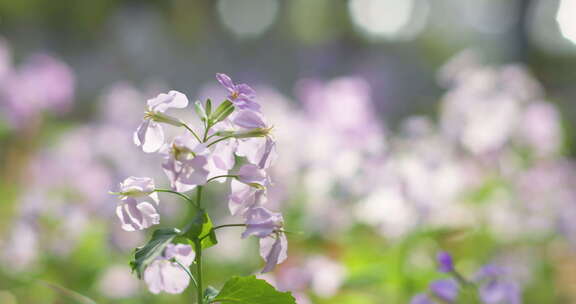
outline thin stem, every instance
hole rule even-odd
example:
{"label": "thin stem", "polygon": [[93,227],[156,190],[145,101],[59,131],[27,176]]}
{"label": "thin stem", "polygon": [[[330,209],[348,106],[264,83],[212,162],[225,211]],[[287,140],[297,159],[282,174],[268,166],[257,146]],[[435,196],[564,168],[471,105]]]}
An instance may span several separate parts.
{"label": "thin stem", "polygon": [[207,121],[205,124],[205,128],[203,137],[203,141],[201,142],[206,142],[208,138],[208,133],[211,127],[211,126]]}
{"label": "thin stem", "polygon": [[194,243],[195,245],[196,255],[195,262],[196,260],[197,272],[197,279],[198,277],[197,286],[197,304],[201,304],[203,300],[203,289],[202,268],[202,249],[201,242],[198,238]]}
{"label": "thin stem", "polygon": [[209,179],[208,179],[206,183],[208,183],[216,179],[221,178],[225,178],[229,177],[236,178],[239,176],[237,175],[218,175],[220,176],[215,176]]}
{"label": "thin stem", "polygon": [[198,140],[198,142],[202,143],[203,142],[200,138],[194,131],[193,129],[186,124],[182,123],[182,126],[186,128],[189,132],[191,132],[194,137]]}
{"label": "thin stem", "polygon": [[196,200],[198,209],[199,208],[201,208],[202,204],[201,205],[201,201],[203,186],[198,185],[197,188],[197,195]]}
{"label": "thin stem", "polygon": [[209,147],[219,142],[227,139],[230,138],[235,137],[232,135],[230,136],[226,136],[218,139],[208,144],[207,147]]}
{"label": "thin stem", "polygon": [[181,264],[178,260],[174,259],[175,264],[176,263],[188,274],[194,285],[194,286],[198,287],[198,284],[196,280],[188,268]]}
{"label": "thin stem", "polygon": [[176,191],[165,189],[157,189],[153,190],[156,192],[160,192],[169,193],[177,195],[181,197],[198,208],[200,208],[198,204],[194,202],[191,198],[184,194]]}
{"label": "thin stem", "polygon": [[[247,225],[245,224],[224,224],[226,225],[221,225],[213,227],[211,230],[211,232],[215,231],[222,228],[229,227],[244,227]],[[210,235],[210,233],[207,234],[200,238],[200,242],[201,241],[207,237],[211,236]]]}

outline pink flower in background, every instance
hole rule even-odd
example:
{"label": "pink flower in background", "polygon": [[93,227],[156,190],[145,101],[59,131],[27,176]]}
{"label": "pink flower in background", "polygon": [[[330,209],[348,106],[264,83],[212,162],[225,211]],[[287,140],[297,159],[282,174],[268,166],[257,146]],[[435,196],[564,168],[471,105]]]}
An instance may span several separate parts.
{"label": "pink flower in background", "polygon": [[244,83],[238,84],[233,83],[230,77],[225,74],[217,73],[216,77],[219,83],[223,85],[229,92],[228,98],[238,109],[245,110],[260,111],[260,105],[254,101],[255,97],[255,91],[251,87]]}
{"label": "pink flower in background", "polygon": [[181,126],[182,122],[178,119],[164,114],[165,111],[172,108],[179,109],[185,108],[189,102],[185,94],[173,90],[165,94],[163,93],[154,98],[147,101],[147,109],[142,123],[138,126],[137,130],[134,134],[133,140],[136,145],[142,148],[144,152],[149,153],[158,151],[164,144],[164,132],[162,126],[158,123],[165,123],[177,126]]}
{"label": "pink flower in background", "polygon": [[159,204],[158,194],[153,190],[155,189],[153,179],[144,177],[130,177],[120,184],[120,189],[121,205],[116,208],[116,213],[122,224],[122,228],[127,231],[141,230],[159,223],[159,215],[155,208],[153,203]]}
{"label": "pink flower in background", "polygon": [[182,293],[189,284],[190,278],[187,272],[182,267],[188,268],[192,263],[195,257],[195,253],[190,245],[178,244],[168,244],[162,255],[156,258],[144,271],[144,279],[151,293],[157,294],[163,291],[168,293],[175,294]]}
{"label": "pink flower in background", "polygon": [[16,127],[20,127],[27,123],[31,120],[36,119],[41,112],[47,111],[59,114],[69,111],[72,105],[75,88],[75,80],[74,75],[70,67],[63,62],[46,54],[38,54],[30,57],[16,70],[11,70],[5,69],[2,76],[3,82],[0,86],[0,92],[3,104],[0,104],[7,112],[6,118]]}
{"label": "pink flower in background", "polygon": [[283,233],[278,233],[271,236],[260,239],[260,254],[266,262],[264,269],[261,271],[264,273],[272,271],[276,265],[281,263],[287,259],[287,247],[288,245],[286,237]]}
{"label": "pink flower in background", "polygon": [[282,227],[283,223],[283,218],[280,213],[272,212],[262,207],[257,207],[251,209],[247,211],[245,215],[246,221],[246,229],[241,236],[244,238],[253,235],[259,238],[263,238],[269,236],[276,231]]}

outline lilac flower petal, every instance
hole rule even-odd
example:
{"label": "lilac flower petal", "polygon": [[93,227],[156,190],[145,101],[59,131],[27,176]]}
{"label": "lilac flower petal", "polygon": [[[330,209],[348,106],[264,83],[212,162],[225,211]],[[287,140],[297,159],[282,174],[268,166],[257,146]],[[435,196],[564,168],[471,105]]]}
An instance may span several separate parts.
{"label": "lilac flower petal", "polygon": [[189,101],[185,94],[174,90],[167,92],[167,94],[163,93],[152,99],[148,100],[147,105],[148,103],[149,110],[154,111],[152,112],[162,113],[171,108],[184,108],[188,106]]}
{"label": "lilac flower petal", "polygon": [[281,263],[286,260],[287,256],[287,242],[286,237],[282,234],[281,234],[274,238],[270,237],[260,239],[260,252],[261,256],[265,259],[266,263],[262,273],[264,273],[272,271],[276,265]]}
{"label": "lilac flower petal", "polygon": [[265,171],[257,166],[252,164],[247,164],[242,166],[239,170],[238,175],[238,180],[244,183],[251,184],[259,184],[265,186],[267,182],[267,176]]}
{"label": "lilac flower petal", "polygon": [[156,260],[149,265],[144,272],[144,279],[151,293],[157,294],[162,291],[173,294],[182,293],[188,285],[190,279],[187,273],[178,265],[167,260]]}
{"label": "lilac flower petal", "polygon": [[266,126],[265,122],[260,114],[253,111],[247,110],[242,110],[237,113],[233,119],[233,121],[237,126],[248,129],[265,128]]}
{"label": "lilac flower petal", "polygon": [[442,279],[431,283],[430,286],[430,290],[437,296],[442,299],[446,301],[452,302],[457,298],[459,290],[458,289],[458,283],[451,279]]}
{"label": "lilac flower petal", "polygon": [[266,237],[270,235],[276,230],[282,226],[283,219],[281,214],[273,212],[261,207],[256,207],[258,208],[253,208],[247,211],[245,215],[246,219],[246,230],[242,233],[242,238],[245,238],[251,235],[261,238]]}
{"label": "lilac flower petal", "polygon": [[220,84],[221,84],[227,89],[232,92],[236,90],[236,88],[230,77],[228,75],[221,73],[217,73],[216,76],[216,78]]}
{"label": "lilac flower petal", "polygon": [[520,296],[520,290],[517,284],[511,282],[505,281],[493,280],[479,287],[480,296],[484,303],[489,304],[507,303],[508,304],[517,304],[521,303]]}
{"label": "lilac flower petal", "polygon": [[247,99],[253,99],[256,97],[255,94],[255,90],[250,87],[249,85],[243,83],[241,84],[236,85],[236,90],[240,96],[241,95]]}
{"label": "lilac flower petal", "polygon": [[157,152],[164,144],[164,133],[162,127],[157,123],[153,121],[146,119],[141,123],[136,132],[134,136],[134,142],[137,146],[141,146],[144,152],[149,153]]}

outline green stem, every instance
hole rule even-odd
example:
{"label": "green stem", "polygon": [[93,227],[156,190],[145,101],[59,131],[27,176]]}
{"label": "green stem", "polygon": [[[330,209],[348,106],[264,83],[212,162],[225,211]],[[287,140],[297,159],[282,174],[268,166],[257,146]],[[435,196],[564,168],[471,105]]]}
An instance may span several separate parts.
{"label": "green stem", "polygon": [[182,123],[182,126],[188,130],[188,131],[192,133],[192,134],[198,141],[198,142],[202,143],[203,142],[200,138],[191,127],[190,127],[186,124]]}
{"label": "green stem", "polygon": [[203,298],[203,288],[202,267],[202,249],[201,242],[198,238],[194,243],[195,245],[196,255],[195,259],[197,268],[197,279],[198,277],[197,284],[197,302],[198,304],[202,304]]}
{"label": "green stem", "polygon": [[208,183],[216,179],[221,178],[225,178],[229,177],[236,178],[239,176],[237,175],[218,175],[220,176],[215,176],[209,179],[208,179],[206,183]]}
{"label": "green stem", "polygon": [[181,264],[178,260],[174,259],[175,264],[176,263],[188,274],[194,285],[194,286],[198,287],[198,284],[196,280],[188,268]]}
{"label": "green stem", "polygon": [[235,137],[233,135],[231,136],[226,136],[218,139],[208,144],[207,147],[209,147],[221,141],[231,138]]}
{"label": "green stem", "polygon": [[[226,225],[221,225],[213,227],[210,232],[215,231],[221,228],[230,227],[244,227],[247,225],[245,224],[224,224]],[[211,236],[210,235],[210,233],[207,234],[200,238],[200,242],[201,241],[207,237]]]}
{"label": "green stem", "polygon": [[179,196],[186,200],[186,201],[190,203],[198,208],[200,208],[198,203],[196,201],[196,203],[189,197],[182,193],[176,191],[165,189],[156,189],[153,191],[157,192],[161,192],[174,194]]}

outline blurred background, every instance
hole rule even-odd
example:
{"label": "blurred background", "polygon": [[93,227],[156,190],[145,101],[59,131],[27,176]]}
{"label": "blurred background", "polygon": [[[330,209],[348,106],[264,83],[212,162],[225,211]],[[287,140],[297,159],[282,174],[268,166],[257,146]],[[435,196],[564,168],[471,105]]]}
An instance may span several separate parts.
{"label": "blurred background", "polygon": [[[437,272],[434,257],[439,250],[451,251],[462,274],[472,278],[482,265],[498,265],[503,280],[514,283],[522,296],[522,303],[576,303],[576,183],[574,135],[576,112],[576,0],[180,0],[158,1],[0,0],[0,281],[0,303],[83,303],[80,294],[102,303],[192,303],[192,288],[181,295],[151,295],[127,266],[134,248],[146,242],[147,232],[123,232],[114,213],[118,200],[107,193],[127,176],[153,176],[158,184],[168,185],[157,156],[144,154],[131,142],[132,134],[142,118],[145,101],[171,88],[186,93],[191,100],[226,96],[213,77],[219,71],[254,87],[278,141],[280,158],[273,170],[275,183],[270,200],[272,208],[284,212],[289,236],[289,259],[272,273],[262,276],[281,289],[292,291],[300,303],[408,303],[432,281],[447,276]],[[256,273],[261,265],[255,240],[239,240],[240,231],[221,231],[219,245],[207,251],[207,283],[219,287],[229,275]],[[215,185],[208,191],[218,223],[239,221],[226,216],[226,185]],[[163,224],[180,225],[181,203],[162,196]],[[490,303],[512,303],[502,298]]]}

